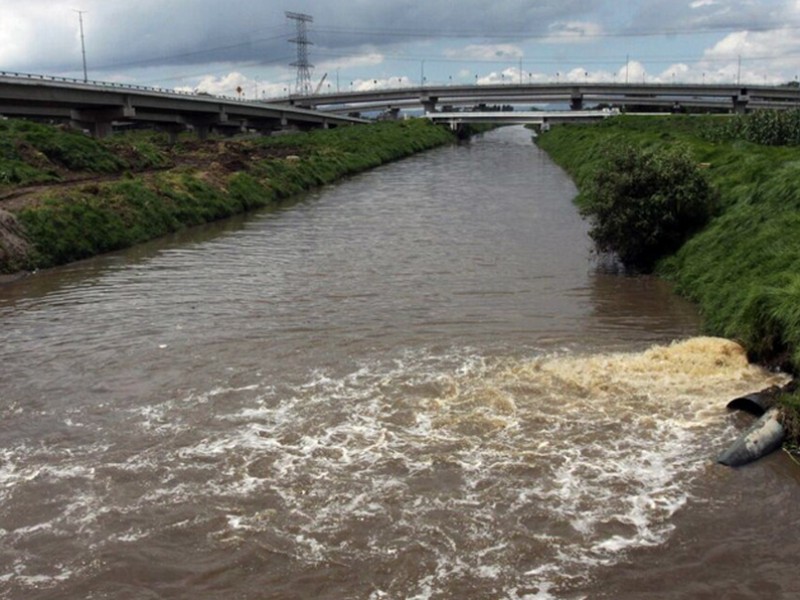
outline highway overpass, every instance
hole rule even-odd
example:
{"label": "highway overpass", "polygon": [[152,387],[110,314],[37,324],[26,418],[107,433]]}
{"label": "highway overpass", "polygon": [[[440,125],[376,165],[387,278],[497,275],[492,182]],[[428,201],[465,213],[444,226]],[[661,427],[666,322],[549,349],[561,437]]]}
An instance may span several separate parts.
{"label": "highway overpass", "polygon": [[800,108],[800,88],[789,86],[748,86],[712,84],[580,83],[421,86],[276,98],[265,102],[249,101],[126,84],[99,82],[0,71],[0,116],[52,119],[70,123],[100,137],[110,134],[114,126],[145,124],[163,129],[173,136],[186,129],[192,129],[202,137],[213,131],[228,133],[251,130],[267,133],[285,129],[304,129],[366,123],[364,119],[349,117],[347,113],[406,108],[421,108],[430,113],[466,106],[489,105],[566,105],[575,111],[599,104],[622,108],[685,108],[742,113],[755,110]]}
{"label": "highway overpass", "polygon": [[252,130],[266,133],[287,128],[307,129],[364,123],[369,121],[299,107],[178,92],[171,90],[102,82],[85,82],[78,80],[35,75],[0,72],[0,114],[9,117],[29,117],[59,120],[90,131],[95,137],[103,137],[112,133],[112,127],[142,123],[160,128],[173,135],[190,127],[204,138],[210,131],[233,132]]}
{"label": "highway overpass", "polygon": [[486,105],[564,105],[576,110],[599,104],[614,106],[623,109],[632,107],[657,108],[693,108],[701,110],[717,110],[740,113],[762,109],[779,109],[800,108],[800,88],[788,86],[760,86],[725,84],[569,83],[520,84],[415,86],[354,92],[326,93],[308,96],[294,95],[283,98],[274,98],[271,102],[319,109],[328,112],[342,113],[399,108],[423,108],[427,113],[447,107]]}

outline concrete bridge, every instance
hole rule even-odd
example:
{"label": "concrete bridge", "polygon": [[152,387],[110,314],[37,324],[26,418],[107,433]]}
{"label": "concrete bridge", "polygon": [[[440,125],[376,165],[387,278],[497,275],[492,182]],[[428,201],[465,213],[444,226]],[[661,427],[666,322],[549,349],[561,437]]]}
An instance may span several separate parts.
{"label": "concrete bridge", "polygon": [[467,123],[514,124],[534,124],[544,126],[554,124],[581,121],[591,121],[602,120],[620,114],[618,109],[607,109],[605,110],[556,111],[499,111],[477,112],[471,111],[439,112],[428,112],[424,116],[433,122],[447,124],[454,130],[458,130],[460,125]]}
{"label": "concrete bridge", "polygon": [[369,121],[304,108],[178,92],[171,90],[121,84],[81,81],[72,79],[13,73],[0,72],[0,116],[46,118],[68,122],[77,127],[87,129],[97,138],[111,134],[113,127],[142,123],[162,129],[174,137],[181,131],[192,129],[202,138],[212,131],[227,133],[252,130],[267,133],[288,128],[303,129],[365,123]]}
{"label": "concrete bridge", "polygon": [[569,83],[550,83],[479,85],[458,86],[454,85],[406,87],[355,92],[327,93],[308,96],[292,96],[274,99],[270,102],[322,109],[327,112],[342,113],[403,108],[421,108],[430,113],[444,107],[473,106],[481,104],[562,104],[579,111],[588,105],[605,104],[623,109],[632,107],[667,108],[691,108],[741,113],[762,109],[779,109],[800,108],[800,88],[787,86],[759,86],[724,84]]}

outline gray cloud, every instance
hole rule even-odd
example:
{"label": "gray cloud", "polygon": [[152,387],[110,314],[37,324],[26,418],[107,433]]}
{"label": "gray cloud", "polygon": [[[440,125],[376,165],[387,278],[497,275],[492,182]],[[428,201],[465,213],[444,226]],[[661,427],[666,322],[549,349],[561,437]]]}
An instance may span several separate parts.
{"label": "gray cloud", "polygon": [[642,3],[633,11],[625,32],[632,34],[646,32],[665,32],[728,31],[736,29],[763,29],[780,27],[785,24],[785,16],[793,2],[789,0],[651,0]]}
{"label": "gray cloud", "polygon": [[136,0],[0,0],[0,69],[52,73],[80,70],[80,47],[75,6],[89,11],[85,16],[87,54],[90,70],[99,78],[109,78],[148,68],[162,73],[167,66],[185,73],[216,63],[232,70],[247,64],[285,66],[294,59],[295,48],[287,41],[295,33],[283,10],[310,13],[315,19],[310,28],[312,62],[318,63],[350,54],[363,54],[368,47],[378,52],[401,53],[413,44],[453,39],[454,43],[515,44],[527,38],[543,38],[565,24],[578,22],[608,32],[634,36],[643,33],[708,30],[723,33],[734,29],[775,27],[784,23],[793,3],[789,0],[632,0],[623,11],[614,0],[395,0],[352,0],[344,3],[327,0],[295,0],[282,6],[262,0]]}
{"label": "gray cloud", "polygon": [[[226,3],[219,0],[140,0],[135,3],[110,0],[84,0],[76,3],[88,11],[85,17],[87,55],[94,69],[114,70],[153,65],[191,65],[215,62],[281,64],[292,58],[294,47],[286,40],[295,33],[284,15],[284,10],[262,0],[242,0]],[[305,12],[315,16],[309,34],[317,48],[338,51],[347,51],[366,45],[381,47],[444,37],[469,38],[507,41],[545,33],[550,23],[589,12],[596,3],[585,0],[548,0],[533,2],[526,0],[498,0],[488,3],[483,0],[442,0],[386,2],[375,0],[357,0],[345,3],[305,0],[285,7],[297,12]],[[79,56],[77,33],[77,15],[69,9],[73,3],[27,0],[23,11],[17,0],[1,0],[0,7],[7,18],[25,20],[21,27],[31,34],[20,44],[16,53],[5,52],[3,69],[60,71],[74,68]]]}

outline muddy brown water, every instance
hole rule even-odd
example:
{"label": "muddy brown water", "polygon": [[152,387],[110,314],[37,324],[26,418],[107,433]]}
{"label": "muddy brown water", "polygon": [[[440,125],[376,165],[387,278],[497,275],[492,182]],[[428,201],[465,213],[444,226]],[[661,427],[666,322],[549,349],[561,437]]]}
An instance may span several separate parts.
{"label": "muddy brown water", "polygon": [[509,127],[463,145],[435,150],[318,191],[292,205],[211,226],[124,252],[42,273],[0,288],[0,598],[105,598],[362,598],[366,599],[793,598],[800,593],[794,558],[800,549],[800,469],[781,453],[739,471],[716,466],[712,459],[748,421],[725,411],[726,400],[781,379],[747,364],[735,343],[700,337],[697,312],[657,280],[604,274],[592,260],[585,227],[571,203],[574,184],[532,144],[527,130]]}

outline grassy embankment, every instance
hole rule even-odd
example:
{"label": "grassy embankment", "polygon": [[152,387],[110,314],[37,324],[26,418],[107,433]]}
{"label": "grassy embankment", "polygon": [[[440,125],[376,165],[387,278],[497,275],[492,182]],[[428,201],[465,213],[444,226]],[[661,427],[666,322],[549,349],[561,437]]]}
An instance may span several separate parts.
{"label": "grassy embankment", "polygon": [[[715,218],[673,254],[658,261],[654,272],[676,283],[676,290],[699,304],[707,332],[737,340],[745,346],[751,359],[782,367],[796,376],[800,370],[800,112],[785,113],[761,113],[730,119],[710,117],[618,118],[599,125],[558,127],[539,138],[539,144],[573,176],[582,192],[575,201],[584,208],[592,202],[586,193],[599,170],[607,167],[606,160],[610,148],[626,144],[648,151],[670,144],[681,144],[706,171],[708,178],[719,193],[720,204]],[[787,430],[789,447],[796,453],[800,447],[800,390],[781,397],[782,421]]]}
{"label": "grassy embankment", "polygon": [[452,141],[455,137],[445,129],[421,120],[382,123],[271,137],[199,141],[188,136],[172,146],[163,135],[151,132],[136,132],[98,141],[69,130],[22,121],[0,121],[0,274],[55,265],[123,248],[188,227],[275,203],[310,188]]}
{"label": "grassy embankment", "polygon": [[[586,189],[593,174],[603,167],[607,147],[626,143],[645,148],[678,143],[685,145],[697,163],[702,163],[713,186],[719,191],[721,205],[715,218],[676,252],[656,263],[655,272],[674,282],[677,291],[698,303],[708,333],[737,340],[745,346],[751,359],[781,366],[796,373],[800,370],[800,145],[769,145],[748,140],[777,143],[770,135],[770,121],[760,117],[748,117],[733,121],[712,117],[675,117],[622,117],[596,125],[556,127],[539,138],[539,145],[572,175],[580,189]],[[794,126],[800,133],[800,119],[794,118]],[[577,203],[585,203],[587,198],[579,196]]]}

